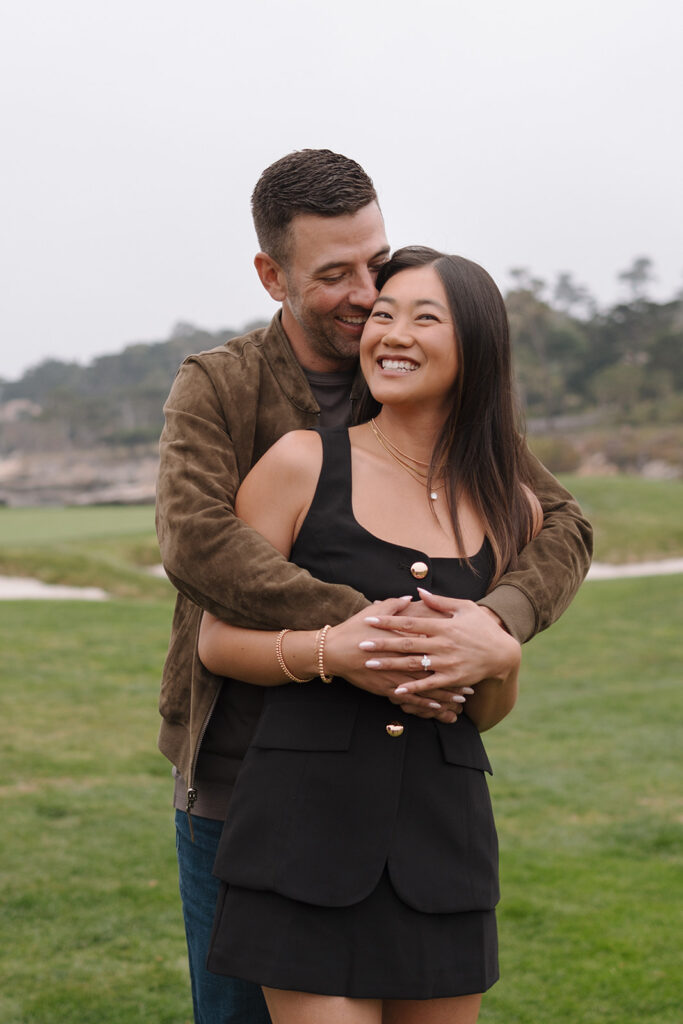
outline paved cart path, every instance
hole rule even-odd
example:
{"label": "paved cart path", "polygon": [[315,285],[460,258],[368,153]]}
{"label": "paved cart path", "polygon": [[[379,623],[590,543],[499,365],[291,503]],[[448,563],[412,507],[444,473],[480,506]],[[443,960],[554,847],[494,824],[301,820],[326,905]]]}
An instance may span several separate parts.
{"label": "paved cart path", "polygon": [[677,558],[619,565],[613,565],[605,563],[593,562],[587,576],[587,580],[607,580],[623,578],[632,578],[661,575],[669,575],[683,572],[683,558]]}

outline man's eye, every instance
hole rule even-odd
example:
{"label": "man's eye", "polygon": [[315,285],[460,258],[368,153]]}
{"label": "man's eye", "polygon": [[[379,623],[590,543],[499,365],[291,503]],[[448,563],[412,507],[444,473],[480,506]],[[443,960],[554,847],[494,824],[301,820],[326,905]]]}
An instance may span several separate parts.
{"label": "man's eye", "polygon": [[331,283],[329,284],[337,283],[343,279],[344,275],[339,273],[338,275],[322,277],[323,278],[319,279],[325,283]]}

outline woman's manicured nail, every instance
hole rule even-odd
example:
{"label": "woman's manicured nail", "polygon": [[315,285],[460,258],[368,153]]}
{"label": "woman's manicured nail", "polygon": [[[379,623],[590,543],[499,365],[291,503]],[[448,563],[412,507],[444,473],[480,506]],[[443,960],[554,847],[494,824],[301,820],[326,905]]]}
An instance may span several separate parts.
{"label": "woman's manicured nail", "polygon": [[363,620],[367,623],[372,624],[376,624],[380,622],[380,620],[378,617],[370,616],[371,617],[367,617]]}
{"label": "woman's manicured nail", "polygon": [[442,709],[440,704],[436,702],[431,702],[431,701],[427,703],[429,707],[436,710],[440,710]]}
{"label": "woman's manicured nail", "polygon": [[409,690],[404,686],[400,686],[393,692],[398,695],[403,695],[409,693]]}
{"label": "woman's manicured nail", "polygon": [[364,641],[359,643],[359,648],[363,650],[375,650],[376,646],[375,642],[371,641]]}
{"label": "woman's manicured nail", "polygon": [[464,703],[465,701],[465,697],[460,695],[453,695],[451,699],[453,702]]}
{"label": "woman's manicured nail", "polygon": [[373,668],[378,668],[381,666],[381,662],[376,659],[367,660],[364,664],[366,668],[375,669]]}
{"label": "woman's manicured nail", "polygon": [[431,592],[426,589],[421,587],[417,587],[418,592],[421,593],[427,594],[428,596],[432,596]]}

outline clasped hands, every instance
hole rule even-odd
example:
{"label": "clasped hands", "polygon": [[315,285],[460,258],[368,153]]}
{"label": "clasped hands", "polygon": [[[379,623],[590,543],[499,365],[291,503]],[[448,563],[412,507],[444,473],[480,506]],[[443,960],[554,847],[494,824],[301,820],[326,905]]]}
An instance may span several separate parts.
{"label": "clasped hands", "polygon": [[[377,602],[329,631],[326,648],[326,668],[364,690],[384,696],[404,711],[422,717],[432,717],[444,722],[454,722],[476,684],[485,679],[503,679],[519,658],[519,644],[500,624],[494,612],[471,601],[436,596],[420,588],[421,601],[414,602],[408,596]],[[429,658],[430,666],[426,672],[421,663],[424,654]]]}

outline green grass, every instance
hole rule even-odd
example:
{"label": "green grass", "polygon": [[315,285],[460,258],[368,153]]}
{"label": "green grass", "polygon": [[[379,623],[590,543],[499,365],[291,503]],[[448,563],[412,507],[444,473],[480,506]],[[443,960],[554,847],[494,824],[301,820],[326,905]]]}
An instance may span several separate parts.
{"label": "green grass", "polygon": [[559,1021],[674,1024],[680,1020],[680,978],[678,922],[673,907],[680,900],[683,863],[683,800],[680,789],[682,761],[683,676],[683,584],[679,576],[586,585],[563,620],[525,649],[521,699],[511,718],[486,738],[495,771],[492,787],[500,835],[503,896],[499,915],[502,981],[486,998],[482,1024]]}
{"label": "green grass", "polygon": [[[492,789],[500,835],[503,896],[499,914],[502,979],[485,998],[481,1024],[676,1023],[680,1020],[677,919],[673,909],[682,869],[680,753],[683,588],[679,576],[587,584],[561,622],[526,648],[521,700],[512,716],[486,738],[495,771]],[[4,824],[0,846],[2,916],[0,920],[0,1019],[5,1024],[183,1024],[191,1015],[182,925],[176,889],[168,765],[156,751],[158,679],[169,628],[170,603],[112,601],[105,604],[6,601],[0,617],[0,707]]]}
{"label": "green grass", "polygon": [[119,538],[154,532],[154,506],[121,506],[0,508],[0,535],[2,547],[21,547],[88,540]]}
{"label": "green grass", "polygon": [[[63,581],[96,584],[130,596],[102,604],[79,602],[0,602],[0,754],[4,823],[0,843],[0,1021],[9,1024],[182,1024],[192,1018],[174,854],[169,767],[156,750],[158,684],[170,626],[172,591],[167,582],[149,579],[144,568],[157,560],[151,508],[0,510],[0,570]],[[683,650],[683,579],[678,576],[586,584],[560,623],[526,647],[521,697],[513,716],[485,738],[495,770],[492,791],[500,835],[503,896],[499,911],[502,979],[484,999],[481,1024],[678,1024],[680,1017],[677,904],[681,890],[683,800],[680,795]],[[618,560],[683,553],[680,510],[682,484],[582,479],[568,481],[598,528],[598,558]]]}
{"label": "green grass", "polygon": [[9,602],[2,605],[0,640],[4,654],[0,671],[0,752],[4,822],[0,844],[0,1019],[5,1024],[130,1024],[150,1021],[179,1024],[191,1018],[183,929],[177,893],[169,766],[156,751],[158,680],[169,629],[170,605],[111,601],[107,603]]}
{"label": "green grass", "polygon": [[610,563],[629,562],[683,556],[683,481],[662,481],[623,476],[606,478],[563,476],[561,481],[574,494],[594,528],[595,559]]}
{"label": "green grass", "polygon": [[100,586],[115,597],[160,600],[172,593],[167,580],[151,577],[147,569],[160,561],[154,526],[154,509],[150,505],[82,508],[48,508],[0,509],[0,574],[34,577],[48,583],[63,583],[74,586]]}

